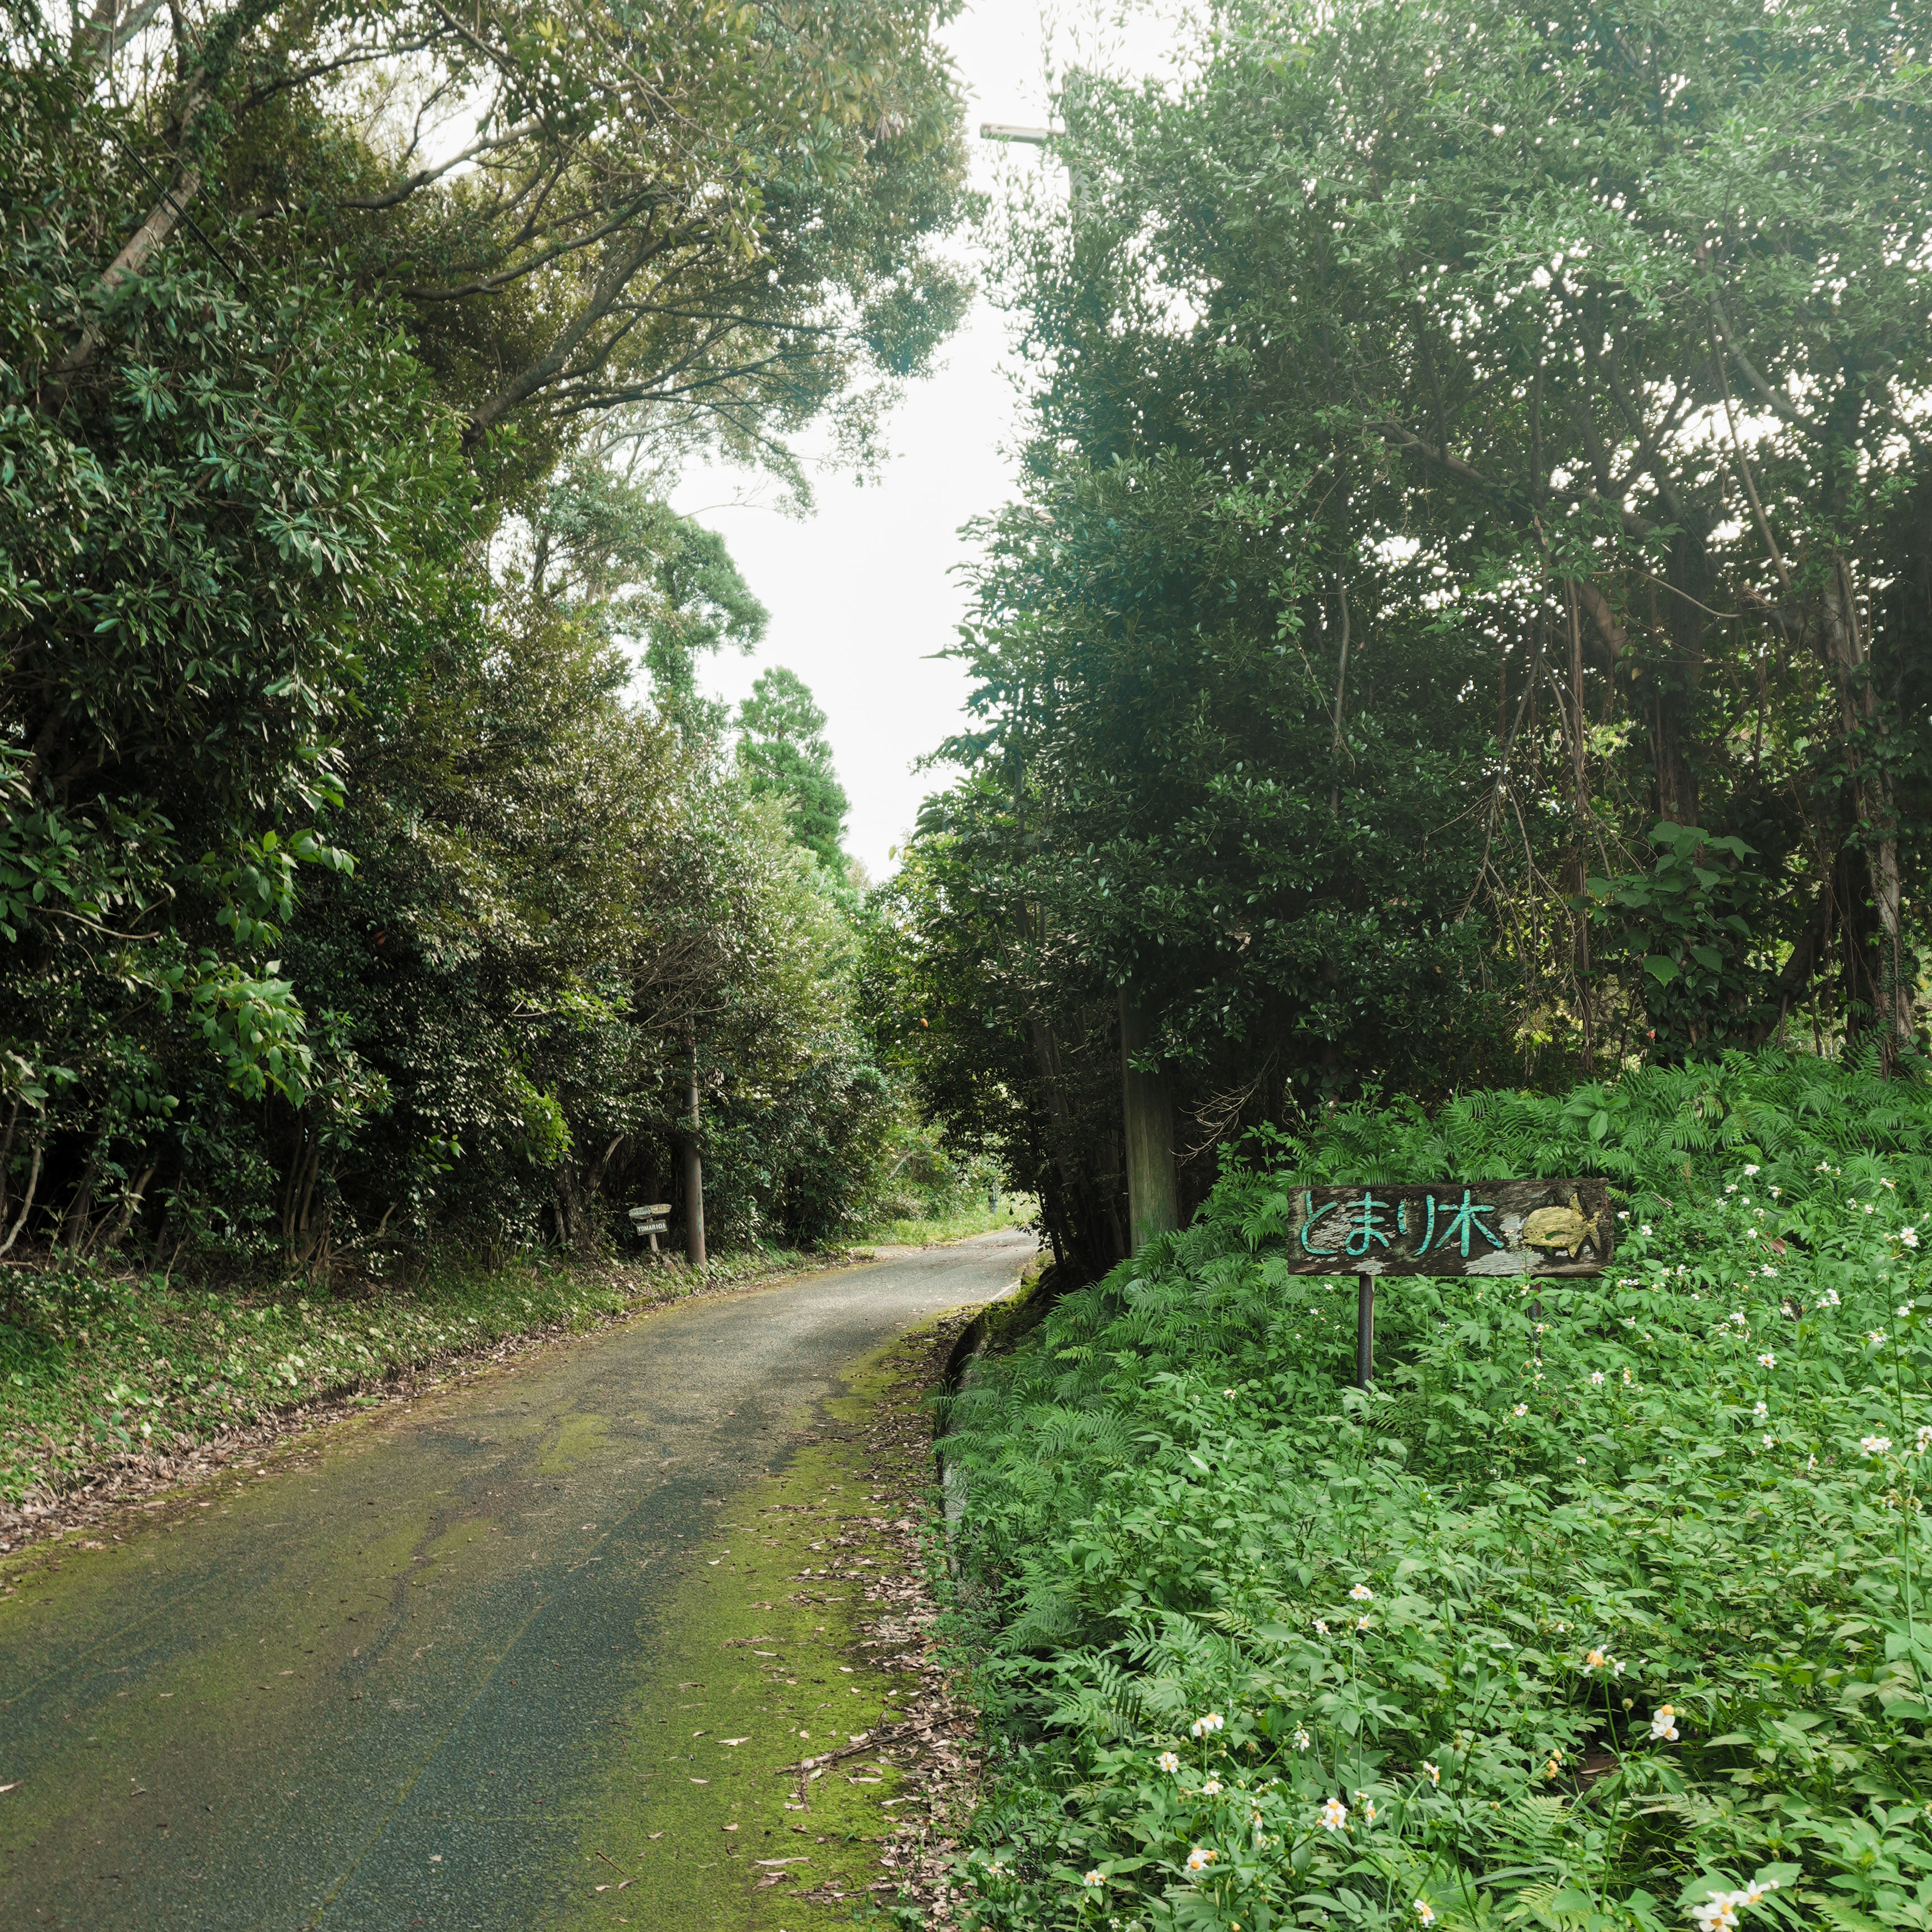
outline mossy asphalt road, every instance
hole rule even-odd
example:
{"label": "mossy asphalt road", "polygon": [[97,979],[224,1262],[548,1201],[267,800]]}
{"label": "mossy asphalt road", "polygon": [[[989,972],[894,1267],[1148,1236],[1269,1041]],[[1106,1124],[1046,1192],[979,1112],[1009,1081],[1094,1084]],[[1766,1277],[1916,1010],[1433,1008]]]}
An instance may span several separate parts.
{"label": "mossy asphalt road", "polygon": [[[659,1652],[682,1652],[694,1634],[664,1623],[733,1496],[779,1466],[850,1366],[914,1322],[999,1294],[1031,1253],[1027,1237],[996,1235],[740,1294],[695,1299],[328,1430],[92,1533],[105,1546],[49,1546],[10,1575],[16,1592],[0,1607],[0,1924],[88,1928],[520,1928],[577,1922],[575,1872],[598,1808],[649,1808],[652,1780],[633,1756],[640,1696]],[[695,1898],[689,1924],[712,1922]]]}

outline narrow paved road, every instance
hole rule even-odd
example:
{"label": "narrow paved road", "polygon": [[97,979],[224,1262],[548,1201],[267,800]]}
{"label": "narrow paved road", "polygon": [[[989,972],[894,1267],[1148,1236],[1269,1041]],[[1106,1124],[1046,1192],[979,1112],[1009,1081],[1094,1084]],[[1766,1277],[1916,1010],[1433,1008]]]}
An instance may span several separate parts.
{"label": "narrow paved road", "polygon": [[794,1432],[853,1362],[921,1318],[992,1297],[1012,1281],[1031,1250],[1028,1238],[1000,1234],[748,1294],[688,1304],[310,1438],[258,1471],[156,1505],[123,1543],[32,1573],[0,1610],[0,1924],[152,1932],[156,1928],[530,1928],[550,1923],[558,1860],[576,1844],[586,1804],[609,1802],[606,1771],[626,1700],[650,1664],[657,1605],[735,1487],[782,1460]]}

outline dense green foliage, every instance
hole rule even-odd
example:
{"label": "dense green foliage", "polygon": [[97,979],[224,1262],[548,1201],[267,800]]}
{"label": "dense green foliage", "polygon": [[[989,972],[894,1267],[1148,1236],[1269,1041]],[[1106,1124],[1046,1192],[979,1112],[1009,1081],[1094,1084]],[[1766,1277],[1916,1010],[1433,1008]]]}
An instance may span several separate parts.
{"label": "dense green foliage", "polygon": [[930,807],[901,896],[902,976],[928,1106],[1040,1187],[1062,1257],[1095,1273],[1123,1252],[1116,1072],[1122,1000],[1145,1020],[1136,1066],[1166,1076],[1178,1111],[1184,1213],[1204,1196],[1227,1137],[1377,1088],[1431,1096],[1505,1078],[1556,1084],[1634,1056],[1672,1062],[1777,1037],[1901,1048],[1914,1031],[1927,834],[1932,567],[1924,469],[1932,357],[1928,52],[1920,11],[1861,0],[1768,10],[1746,0],[1518,8],[1480,0],[1325,7],[1228,0],[1182,38],[1175,82],[1135,87],[1076,72],[1060,100],[1072,196],[1022,186],[1000,229],[1002,287],[1035,383],[1022,494],[994,521],[961,654],[976,679],[976,729],[952,746],[968,774]]}
{"label": "dense green foliage", "polygon": [[842,842],[849,802],[834,770],[830,747],[824,734],[828,718],[796,674],[779,666],[762,673],[739,710],[738,761],[755,794],[781,800],[794,837],[829,866],[843,870]]}
{"label": "dense green foliage", "polygon": [[488,1256],[538,1236],[590,1247],[622,1229],[624,1200],[674,1200],[694,1054],[714,1241],[824,1241],[910,1204],[948,1208],[978,1181],[948,1160],[904,1161],[913,1115],[856,1015],[864,904],[845,879],[836,818],[800,826],[742,772],[725,712],[697,694],[704,654],[756,644],[767,620],[717,536],[668,506],[681,463],[697,452],[761,462],[803,494],[787,437],[826,418],[861,464],[879,411],[956,319],[964,291],[934,251],[959,211],[958,107],[923,0],[860,4],[801,26],[784,8],[578,9],[564,22],[518,8],[104,4],[70,22],[19,7],[0,33],[0,1253],[55,1246],[70,1261],[131,1245],[151,1263],[386,1270],[406,1246],[448,1236]]}
{"label": "dense green foliage", "polygon": [[[980,1928],[1456,1928],[1530,1924],[1567,1932],[1700,1924],[1921,1927],[1932,1856],[1932,1717],[1924,1516],[1932,1424],[1932,1108],[1923,1086],[1791,1057],[1732,1055],[1711,1067],[1647,1072],[1564,1096],[1476,1094],[1437,1116],[1362,1108],[1225,1177],[1197,1223],[1059,1304],[1029,1342],[953,1403],[944,1453],[963,1480],[956,1619],[1000,1745],[971,1860]],[[1355,1284],[1290,1275],[1283,1264],[1297,1179],[1579,1172],[1615,1174],[1627,1190],[1612,1274],[1583,1282],[1402,1279],[1380,1296],[1377,1383],[1366,1399],[1350,1387]],[[1776,1890],[1714,1910],[1710,1897],[1776,1880]]]}

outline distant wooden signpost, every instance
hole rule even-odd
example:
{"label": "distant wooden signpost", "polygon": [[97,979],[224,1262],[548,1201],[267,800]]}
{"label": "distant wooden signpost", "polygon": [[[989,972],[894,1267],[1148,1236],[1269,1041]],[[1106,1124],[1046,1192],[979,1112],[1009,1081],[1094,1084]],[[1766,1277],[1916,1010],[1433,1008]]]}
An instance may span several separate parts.
{"label": "distant wooden signpost", "polygon": [[1288,1264],[1293,1271],[1314,1274],[1359,1274],[1357,1381],[1365,1388],[1372,1378],[1375,1282],[1384,1274],[1540,1278],[1596,1275],[1609,1264],[1614,1250],[1614,1222],[1606,1182],[1600,1178],[1488,1182],[1448,1181],[1410,1186],[1346,1186],[1298,1190],[1295,1226],[1288,1238]]}
{"label": "distant wooden signpost", "polygon": [[666,1232],[667,1223],[664,1219],[671,1210],[669,1203],[634,1207],[626,1210],[635,1233],[648,1238],[652,1253],[658,1252],[657,1235]]}

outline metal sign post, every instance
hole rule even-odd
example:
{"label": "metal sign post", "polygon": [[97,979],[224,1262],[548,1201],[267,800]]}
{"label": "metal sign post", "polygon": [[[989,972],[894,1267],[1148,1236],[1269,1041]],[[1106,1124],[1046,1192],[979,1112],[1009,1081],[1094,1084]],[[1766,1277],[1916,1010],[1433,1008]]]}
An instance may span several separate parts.
{"label": "metal sign post", "polygon": [[1595,1276],[1607,1268],[1614,1252],[1614,1223],[1607,1182],[1600,1178],[1525,1181],[1447,1182],[1402,1186],[1349,1186],[1297,1190],[1287,1264],[1295,1273],[1329,1275],[1354,1273],[1359,1276],[1356,1370],[1357,1384],[1366,1389],[1372,1378],[1376,1282],[1382,1276],[1556,1277]]}

